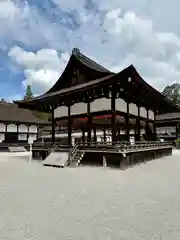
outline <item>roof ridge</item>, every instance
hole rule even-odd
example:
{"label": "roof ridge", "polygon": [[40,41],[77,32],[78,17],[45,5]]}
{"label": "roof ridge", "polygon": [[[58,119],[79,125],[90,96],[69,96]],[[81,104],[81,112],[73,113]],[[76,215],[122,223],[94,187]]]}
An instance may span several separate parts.
{"label": "roof ridge", "polygon": [[98,66],[105,70],[109,72],[110,72],[110,71],[97,62],[94,60],[88,57],[80,52],[80,56],[81,56],[90,61],[94,63],[95,64],[100,65]]}
{"label": "roof ridge", "polygon": [[109,70],[104,67],[94,60],[90,58],[86,55],[85,55],[82,53],[81,52],[79,48],[73,48],[72,52],[72,56],[73,54],[77,59],[82,60],[84,59],[90,62],[95,65],[96,65],[101,69],[104,71],[109,72],[110,72]]}

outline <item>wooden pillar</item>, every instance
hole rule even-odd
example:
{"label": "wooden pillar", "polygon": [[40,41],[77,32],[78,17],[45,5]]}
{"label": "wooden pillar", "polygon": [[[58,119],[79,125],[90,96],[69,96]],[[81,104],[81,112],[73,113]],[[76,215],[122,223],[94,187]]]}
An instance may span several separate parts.
{"label": "wooden pillar", "polygon": [[149,119],[149,109],[146,109],[147,113],[147,122]]}
{"label": "wooden pillar", "polygon": [[83,128],[82,133],[82,142],[85,142],[85,132]]}
{"label": "wooden pillar", "polygon": [[52,118],[52,143],[56,142],[55,141],[55,123],[54,112],[54,108],[53,105],[51,110]]}
{"label": "wooden pillar", "polygon": [[127,113],[125,117],[126,133],[127,139],[128,142],[129,140],[129,102],[127,102]]}
{"label": "wooden pillar", "polygon": [[111,101],[111,121],[112,137],[112,143],[115,143],[116,141],[116,108],[115,104],[116,100],[114,92],[112,92]]}
{"label": "wooden pillar", "polygon": [[148,133],[149,125],[149,120],[148,122],[149,118],[149,113],[148,109],[146,109],[147,113],[146,124],[146,133],[149,138],[148,134],[150,133]]}
{"label": "wooden pillar", "polygon": [[93,142],[97,142],[97,140],[96,129],[97,128],[93,127]]}
{"label": "wooden pillar", "polygon": [[104,126],[103,131],[104,142],[106,142],[106,128]]}
{"label": "wooden pillar", "polygon": [[19,141],[19,124],[17,124],[17,139],[18,137],[17,141]]}
{"label": "wooden pillar", "polygon": [[176,126],[176,140],[178,137],[178,123]]}
{"label": "wooden pillar", "polygon": [[147,109],[147,113],[146,126],[146,131],[147,139],[148,141],[152,140],[152,131],[150,130],[149,123],[149,111],[148,110],[150,109]]}
{"label": "wooden pillar", "polygon": [[140,119],[140,108],[139,103],[137,107],[138,107],[138,113],[137,126],[137,141],[140,141],[140,132],[141,128]]}
{"label": "wooden pillar", "polygon": [[29,123],[27,126],[27,142],[29,138]]}
{"label": "wooden pillar", "polygon": [[91,111],[90,107],[90,103],[91,102],[87,103],[87,110],[88,124],[88,136],[87,141],[90,142],[91,142],[91,136],[92,122]]}
{"label": "wooden pillar", "polygon": [[154,116],[153,127],[154,133],[156,138],[156,110],[154,111]]}
{"label": "wooden pillar", "polygon": [[68,146],[71,147],[72,145],[72,123],[71,110],[71,106],[68,106]]}

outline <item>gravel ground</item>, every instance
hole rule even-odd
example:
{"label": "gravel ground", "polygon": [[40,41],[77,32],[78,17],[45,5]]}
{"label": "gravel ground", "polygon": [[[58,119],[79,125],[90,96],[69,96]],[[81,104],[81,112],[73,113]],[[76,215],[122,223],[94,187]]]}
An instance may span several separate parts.
{"label": "gravel ground", "polygon": [[93,240],[100,239],[105,240],[109,239],[114,240],[151,240],[161,239],[176,240],[180,239],[180,156],[179,151],[174,151],[172,157],[167,157],[134,167],[125,171],[114,169],[106,169],[95,167],[85,167],[60,169],[44,167],[40,164],[36,162],[28,163],[27,156],[21,157],[0,155],[0,239],[5,240],[75,240]]}

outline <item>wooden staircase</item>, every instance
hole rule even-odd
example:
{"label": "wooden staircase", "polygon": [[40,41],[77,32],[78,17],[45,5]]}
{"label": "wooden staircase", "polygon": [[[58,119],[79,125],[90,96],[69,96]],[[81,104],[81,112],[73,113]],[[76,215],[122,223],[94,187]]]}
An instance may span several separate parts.
{"label": "wooden staircase", "polygon": [[82,150],[79,150],[78,146],[76,145],[75,145],[72,150],[71,153],[70,167],[77,167],[79,165],[85,154],[86,153]]}

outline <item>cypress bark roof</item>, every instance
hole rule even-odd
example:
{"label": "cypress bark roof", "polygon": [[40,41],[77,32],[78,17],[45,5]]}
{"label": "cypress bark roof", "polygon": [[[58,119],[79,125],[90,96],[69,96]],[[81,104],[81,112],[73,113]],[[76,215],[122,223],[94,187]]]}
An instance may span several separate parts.
{"label": "cypress bark roof", "polygon": [[[156,107],[155,106],[155,104],[161,108],[161,113],[164,113],[172,111],[176,112],[180,112],[180,107],[177,106],[173,104],[173,102],[168,99],[158,91],[147,83],[143,79],[136,70],[133,65],[131,65],[126,68],[120,72],[115,74],[111,73],[107,75],[104,77],[97,79],[81,84],[80,84],[59,90],[55,92],[50,92],[40,96],[36,97],[32,100],[22,101],[16,101],[16,102],[19,106],[26,107],[31,109],[36,108],[39,104],[39,106],[43,103],[49,102],[50,103],[55,103],[55,101],[60,101],[60,99],[63,99],[68,97],[73,93],[78,99],[78,94],[82,92],[88,91],[90,89],[95,88],[93,89],[98,88],[104,85],[116,83],[119,78],[121,82],[124,87],[127,88],[127,85],[128,77],[131,77],[135,83],[136,87],[139,86],[139,87],[144,89],[146,93],[139,96],[140,100],[146,102],[146,105],[150,108]],[[136,88],[132,89],[129,90],[131,91],[137,95]]]}
{"label": "cypress bark roof", "polygon": [[70,82],[73,76],[75,70],[77,70],[84,73],[83,74],[86,76],[86,82],[112,74],[110,71],[99,64],[88,57],[82,54],[79,49],[73,49],[72,53],[66,66],[63,72],[57,81],[51,88],[51,89],[46,92],[45,95],[49,93],[55,92],[61,90],[70,86],[71,84]]}
{"label": "cypress bark roof", "polygon": [[180,112],[175,112],[171,113],[161,114],[156,116],[156,120],[157,122],[162,121],[160,122],[165,121],[170,120],[168,121],[175,120],[179,120],[180,122]]}
{"label": "cypress bark roof", "polygon": [[47,124],[47,122],[36,117],[31,110],[27,109],[19,108],[17,104],[2,102],[0,102],[0,121],[9,122],[29,123],[38,124]]}
{"label": "cypress bark roof", "polygon": [[[169,100],[158,91],[151,86],[146,82],[144,80],[136,70],[133,65],[131,65],[118,73],[114,73],[109,71],[97,63],[80,53],[79,49],[74,49],[64,71],[59,79],[53,87],[49,91],[42,95],[34,98],[33,100],[28,101],[15,101],[18,105],[22,107],[26,107],[32,109],[38,109],[43,104],[50,103],[59,104],[60,100],[67,98],[73,93],[74,97],[78,98],[78,94],[86,91],[93,88],[98,88],[104,85],[113,84],[119,81],[123,87],[127,90],[127,86],[128,78],[131,77],[135,84],[130,90],[134,96],[138,94],[136,90],[138,85],[140,89],[143,89],[143,93],[139,96],[141,103],[146,103],[146,106],[150,108],[154,108],[156,104],[162,110],[161,113],[173,111],[175,112],[180,111],[180,107],[176,106]],[[73,85],[71,81],[75,70],[81,71],[86,74],[87,80],[79,83],[78,80]]]}

